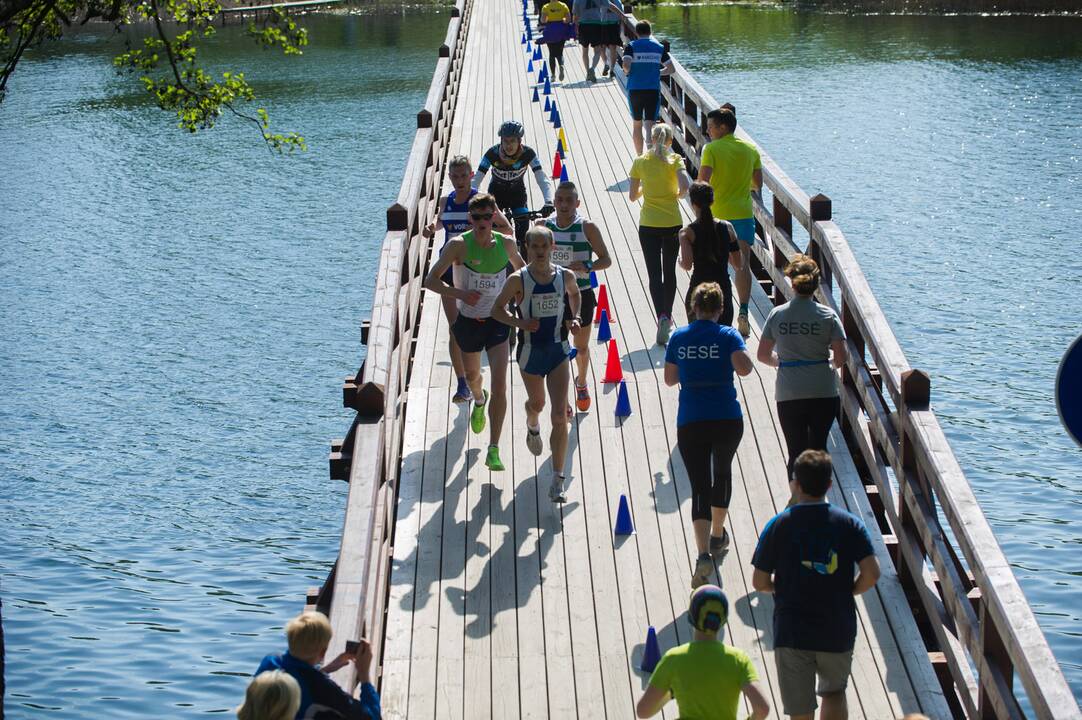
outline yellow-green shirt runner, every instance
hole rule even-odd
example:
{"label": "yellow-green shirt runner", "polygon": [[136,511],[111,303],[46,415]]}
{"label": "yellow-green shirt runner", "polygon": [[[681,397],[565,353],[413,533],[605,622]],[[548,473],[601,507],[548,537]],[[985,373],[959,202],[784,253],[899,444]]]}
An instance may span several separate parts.
{"label": "yellow-green shirt runner", "polygon": [[649,683],[654,688],[671,692],[677,703],[680,717],[701,720],[736,720],[742,690],[748,683],[758,680],[757,673],[746,653],[717,641],[695,641],[671,649],[662,657],[651,676]]}
{"label": "yellow-green shirt runner", "polygon": [[717,219],[730,220],[753,218],[753,207],[750,191],[753,171],[761,168],[760,154],[753,145],[730,134],[706,144],[702,154],[701,167],[712,167],[712,174],[709,181],[714,190],[714,201],[711,206],[712,215]]}

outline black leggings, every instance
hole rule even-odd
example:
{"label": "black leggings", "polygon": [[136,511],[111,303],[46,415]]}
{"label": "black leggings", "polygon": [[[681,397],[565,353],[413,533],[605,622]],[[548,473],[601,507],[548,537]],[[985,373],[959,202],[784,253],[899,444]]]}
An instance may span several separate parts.
{"label": "black leggings", "polygon": [[827,437],[839,410],[840,403],[837,397],[790,400],[777,402],[778,415],[786,443],[788,456],[787,469],[787,476],[791,481],[793,466],[796,459],[805,449],[825,450]]}
{"label": "black leggings", "polygon": [[711,520],[711,507],[728,509],[732,492],[732,462],[743,434],[744,426],[742,418],[692,422],[678,428],[677,433],[678,447],[692,485],[692,520]]}
{"label": "black leggings", "polygon": [[722,287],[724,301],[721,315],[719,319],[719,323],[724,326],[731,326],[734,315],[734,310],[730,280],[727,275],[724,279],[710,280],[698,280],[693,276],[689,284],[689,287],[685,297],[685,306],[689,322],[694,319],[691,303],[692,296],[694,291],[698,285],[704,282],[716,282]]}
{"label": "black leggings", "polygon": [[549,50],[549,60],[550,72],[555,72],[557,63],[562,67],[564,64],[563,56],[564,46],[566,41],[561,40],[557,42],[550,42],[546,44]]}
{"label": "black leggings", "polygon": [[679,246],[678,236],[681,226],[663,228],[639,226],[639,238],[649,278],[649,288],[652,302],[657,316],[671,316],[676,290],[676,263]]}

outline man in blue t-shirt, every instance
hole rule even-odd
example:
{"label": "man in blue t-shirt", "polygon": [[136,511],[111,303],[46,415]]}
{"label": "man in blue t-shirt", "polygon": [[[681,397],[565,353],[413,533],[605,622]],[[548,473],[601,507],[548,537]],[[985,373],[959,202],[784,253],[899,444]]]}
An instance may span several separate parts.
{"label": "man in blue t-shirt", "polygon": [[848,716],[845,695],[857,630],[855,596],[873,588],[881,573],[866,527],[859,518],[826,502],[826,495],[832,483],[831,456],[822,450],[805,450],[796,460],[790,486],[799,503],[778,514],[764,528],[752,560],[754,566],[753,585],[757,591],[774,593],[774,650],[783,710],[795,720],[812,720],[816,707],[816,676],[823,705],[820,719],[843,720]]}
{"label": "man in blue t-shirt", "polygon": [[652,29],[649,22],[641,21],[636,24],[637,38],[625,46],[622,59],[631,114],[633,121],[633,141],[637,155],[642,155],[644,147],[644,128],[646,137],[650,137],[654,123],[659,119],[661,77],[672,73],[673,65],[666,46],[652,38]]}

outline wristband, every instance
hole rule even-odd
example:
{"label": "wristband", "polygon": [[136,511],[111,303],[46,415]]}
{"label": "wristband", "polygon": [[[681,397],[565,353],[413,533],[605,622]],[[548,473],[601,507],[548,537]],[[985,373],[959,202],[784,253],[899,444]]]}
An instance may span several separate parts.
{"label": "wristband", "polygon": [[587,271],[591,271],[593,266],[592,267],[592,262],[588,260],[584,261],[583,262],[583,266],[584,265]]}

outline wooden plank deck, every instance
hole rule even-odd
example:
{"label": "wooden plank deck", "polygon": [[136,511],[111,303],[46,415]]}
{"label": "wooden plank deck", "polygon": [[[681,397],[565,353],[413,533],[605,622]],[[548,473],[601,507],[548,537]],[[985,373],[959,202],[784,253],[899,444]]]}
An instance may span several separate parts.
{"label": "wooden plank deck", "polygon": [[[437,296],[424,292],[406,416],[382,676],[384,714],[389,718],[629,718],[648,677],[637,669],[648,626],[657,628],[663,650],[690,639],[685,616],[694,551],[690,522],[690,486],[676,447],[677,390],[662,381],[663,349],[652,344],[656,328],[637,236],[638,207],[626,201],[626,174],[633,158],[624,91],[619,80],[587,85],[577,45],[566,49],[567,80],[554,89],[569,142],[567,164],[582,197],[582,212],[600,226],[615,262],[599,279],[608,285],[634,415],[620,423],[614,417],[615,391],[601,384],[605,346],[592,345],[592,412],[576,414],[568,448],[572,475],[566,506],[553,506],[537,478],[549,478],[549,463],[539,464],[524,446],[524,391],[516,364],[510,367],[508,415],[500,447],[507,471],[490,474],[480,458],[488,437],[469,433],[467,407],[450,404],[454,383],[446,350],[448,329]],[[788,500],[782,437],[774,412],[774,370],[757,364],[754,373],[739,382],[747,429],[734,464],[734,492],[729,523],[733,543],[717,574],[733,605],[726,640],[750,654],[777,714],[781,713],[772,649],[771,598],[752,590],[750,558],[760,529]],[[496,141],[495,130],[504,119],[521,119],[527,127],[526,141],[550,164],[556,137],[539,104],[533,104],[516,3],[475,0],[450,151],[477,158]],[[882,541],[875,537],[885,574],[877,589],[859,599],[860,627],[849,694],[851,717],[881,720],[920,710],[938,718],[950,716]],[[843,441],[834,437],[838,479],[832,501],[873,519]],[[620,494],[630,500],[638,534],[616,540],[611,533]],[[756,286],[749,351],[754,355],[759,329],[771,302]],[[681,272],[675,314],[680,322],[688,276]],[[530,184],[532,206],[541,205],[536,188]],[[669,705],[664,717],[676,718],[675,705]]]}

